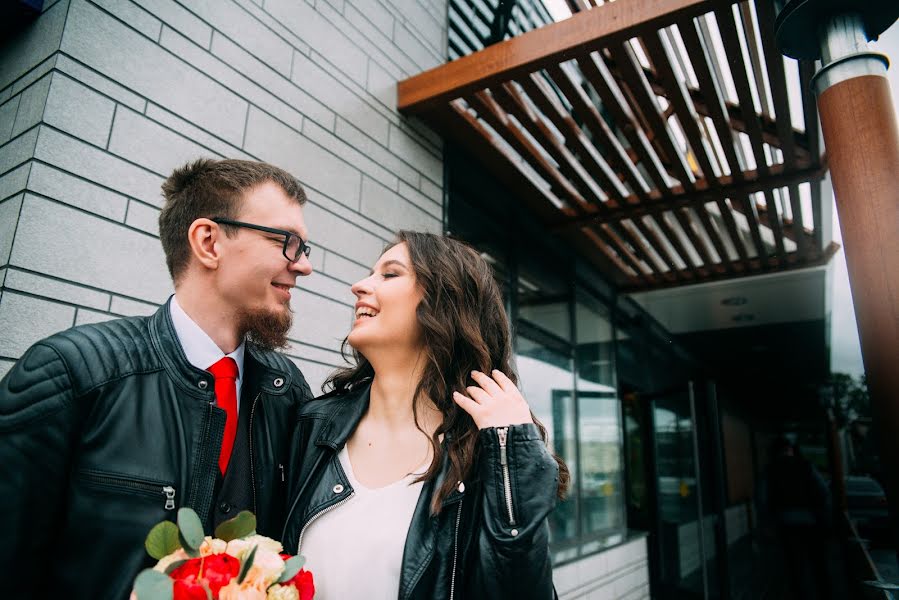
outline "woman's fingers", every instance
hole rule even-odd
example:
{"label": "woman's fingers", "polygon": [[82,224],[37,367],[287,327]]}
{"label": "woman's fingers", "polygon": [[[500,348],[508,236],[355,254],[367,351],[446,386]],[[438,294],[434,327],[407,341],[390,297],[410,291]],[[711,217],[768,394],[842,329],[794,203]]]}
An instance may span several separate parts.
{"label": "woman's fingers", "polygon": [[480,404],[489,403],[493,399],[490,394],[483,389],[479,387],[475,386],[470,386],[466,388],[466,392],[469,397]]}
{"label": "woman's fingers", "polygon": [[502,388],[489,376],[482,372],[476,370],[471,372],[472,379],[486,391],[493,396],[497,396],[503,392]]}
{"label": "woman's fingers", "polygon": [[501,370],[494,369],[491,374],[493,378],[503,391],[517,399],[524,401],[524,399],[515,383],[506,375]]}
{"label": "woman's fingers", "polygon": [[453,398],[456,403],[474,419],[477,424],[480,420],[480,413],[482,409],[478,403],[458,392],[453,392]]}

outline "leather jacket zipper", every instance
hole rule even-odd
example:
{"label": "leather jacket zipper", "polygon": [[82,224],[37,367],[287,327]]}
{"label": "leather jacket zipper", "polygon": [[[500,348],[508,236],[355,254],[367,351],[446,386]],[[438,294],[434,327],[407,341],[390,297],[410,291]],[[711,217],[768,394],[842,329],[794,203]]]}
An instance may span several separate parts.
{"label": "leather jacket zipper", "polygon": [[249,419],[249,448],[250,464],[251,486],[253,498],[253,513],[257,515],[257,506],[254,457],[253,448],[253,422],[255,410],[258,400],[261,395],[261,391],[254,399],[251,407]]}
{"label": "leather jacket zipper", "polygon": [[455,525],[454,540],[453,565],[451,580],[451,586],[449,600],[453,600],[454,596],[456,576],[458,553],[458,541],[460,524],[464,499],[459,501]]}
{"label": "leather jacket zipper", "polygon": [[498,435],[500,451],[500,463],[502,468],[504,492],[509,521],[509,525],[515,525],[509,469],[507,457],[507,439],[509,427],[498,427],[496,430]]}
{"label": "leather jacket zipper", "polygon": [[300,556],[303,537],[307,529],[317,518],[341,506],[354,497],[355,492],[351,492],[347,497],[329,506],[314,514],[304,525],[301,530],[298,541],[296,554]]}
{"label": "leather jacket zipper", "polygon": [[104,474],[89,472],[82,472],[80,477],[87,481],[106,486],[112,486],[146,493],[154,495],[162,495],[165,497],[164,510],[175,510],[175,503],[176,491],[173,486],[131,478],[123,476]]}

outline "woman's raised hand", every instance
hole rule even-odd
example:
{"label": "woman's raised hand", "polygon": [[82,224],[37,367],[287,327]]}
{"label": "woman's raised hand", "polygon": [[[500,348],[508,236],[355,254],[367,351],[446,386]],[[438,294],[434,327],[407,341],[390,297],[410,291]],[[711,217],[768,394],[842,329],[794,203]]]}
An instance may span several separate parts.
{"label": "woman's raised hand", "polygon": [[472,417],[479,429],[529,423],[533,422],[528,405],[517,387],[505,374],[498,370],[493,370],[490,376],[478,371],[472,371],[471,377],[479,385],[466,387],[467,396],[458,392],[453,392],[453,397],[457,404]]}

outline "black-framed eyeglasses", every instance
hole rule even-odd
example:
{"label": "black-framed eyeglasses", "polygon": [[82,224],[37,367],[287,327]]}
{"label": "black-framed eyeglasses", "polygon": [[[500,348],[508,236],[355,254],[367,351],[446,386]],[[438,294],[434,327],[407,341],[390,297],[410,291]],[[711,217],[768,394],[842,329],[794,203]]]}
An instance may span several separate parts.
{"label": "black-framed eyeglasses", "polygon": [[311,251],[311,247],[299,236],[293,232],[244,222],[221,218],[212,218],[211,220],[218,224],[251,229],[268,233],[285,236],[282,251],[285,258],[292,263],[299,261],[302,255],[308,257]]}

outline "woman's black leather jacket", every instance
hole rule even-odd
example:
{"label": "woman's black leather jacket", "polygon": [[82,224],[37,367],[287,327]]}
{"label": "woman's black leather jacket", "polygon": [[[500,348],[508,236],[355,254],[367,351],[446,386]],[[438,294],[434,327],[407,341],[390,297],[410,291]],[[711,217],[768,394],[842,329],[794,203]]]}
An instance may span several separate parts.
{"label": "woman's black leather jacket", "polygon": [[[470,481],[460,482],[455,492],[445,499],[437,516],[430,513],[431,497],[447,473],[446,464],[436,479],[425,482],[406,537],[398,599],[449,600],[490,598],[547,599],[554,597],[546,517],[554,507],[559,474],[558,468],[533,424],[483,429],[480,433],[479,459]],[[370,385],[358,390],[344,395],[326,396],[307,403],[302,407],[292,449],[293,475],[289,484],[288,517],[282,538],[286,552],[302,552],[302,537],[307,526],[323,513],[333,509],[354,493],[337,457],[368,408]]]}

